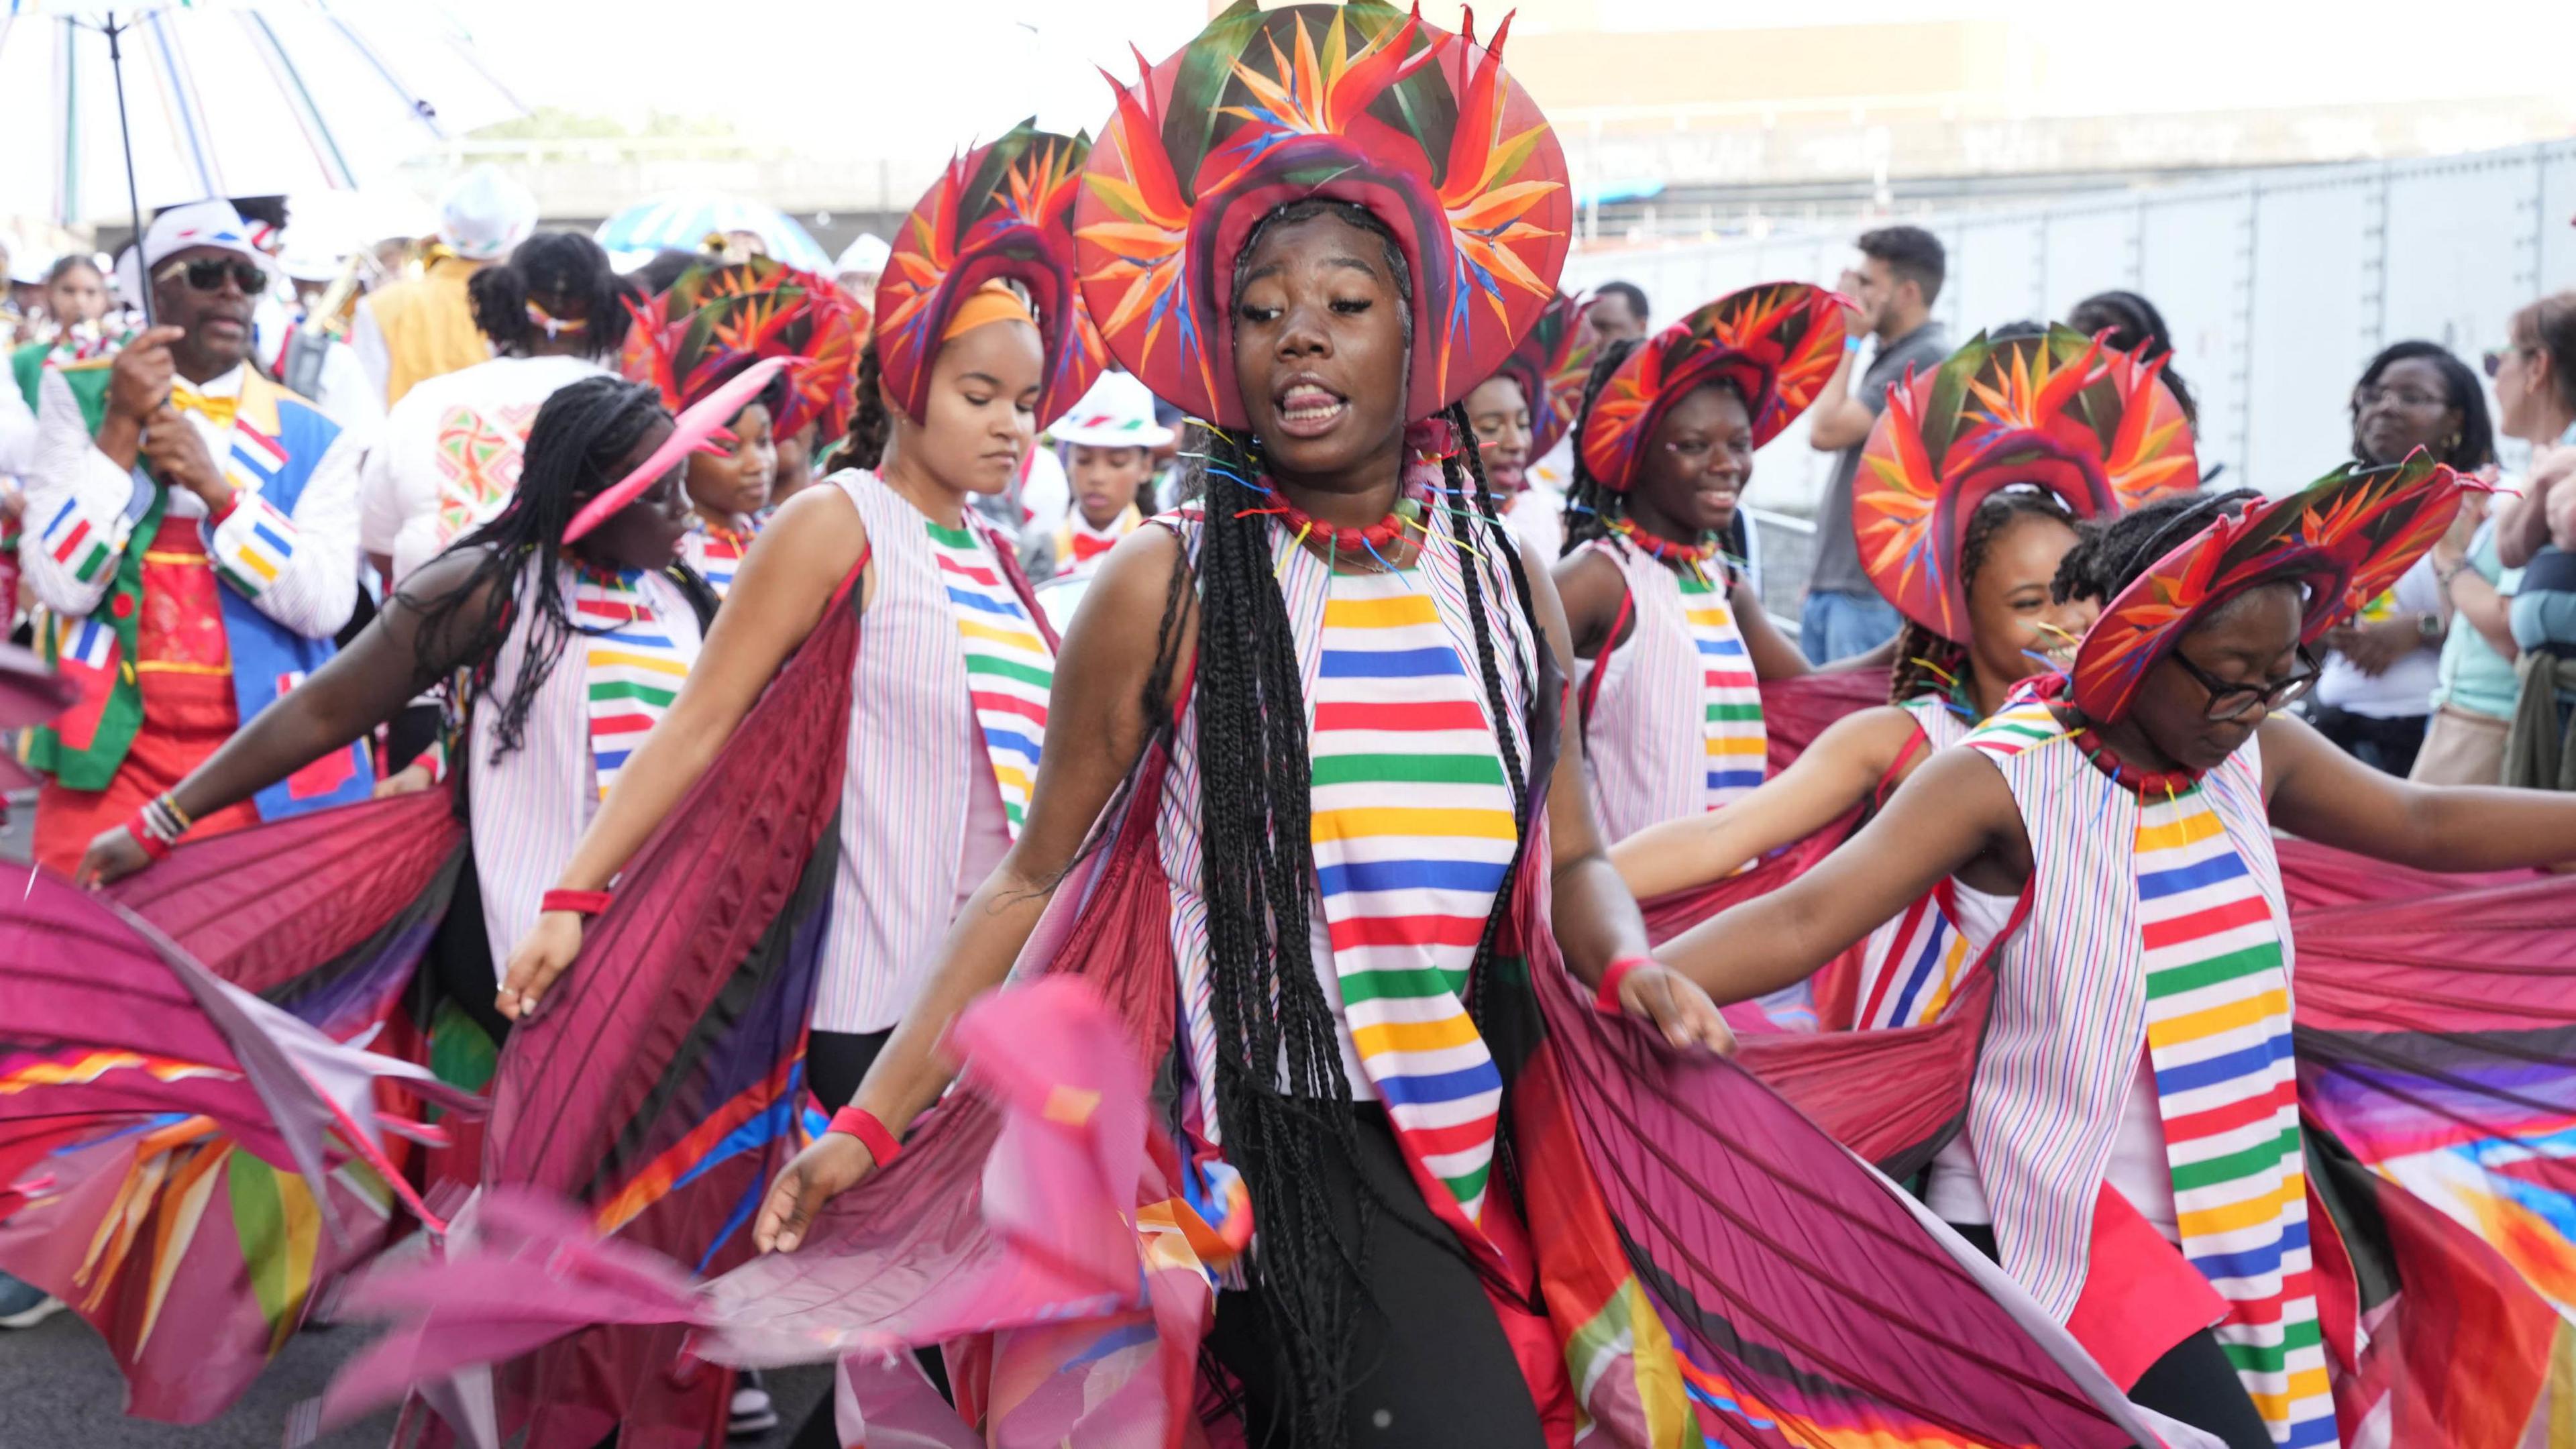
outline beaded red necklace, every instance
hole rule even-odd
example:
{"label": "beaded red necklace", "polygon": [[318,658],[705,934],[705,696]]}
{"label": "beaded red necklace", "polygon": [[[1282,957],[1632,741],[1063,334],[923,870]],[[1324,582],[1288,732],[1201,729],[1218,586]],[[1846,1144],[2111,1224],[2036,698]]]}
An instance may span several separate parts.
{"label": "beaded red necklace", "polygon": [[1719,544],[1714,538],[1688,544],[1680,543],[1645,530],[1627,516],[1608,520],[1608,529],[1660,562],[1681,562],[1703,566],[1719,556]]}
{"label": "beaded red necklace", "polygon": [[[2126,763],[2089,723],[2070,726],[2068,738],[2096,769],[2143,800],[2166,798],[2197,786],[2201,773],[2187,770],[2151,771]],[[2070,681],[2063,674],[2044,677],[2031,687],[2039,698],[2063,705]]]}
{"label": "beaded red necklace", "polygon": [[1236,516],[1274,516],[1293,531],[1292,540],[1299,545],[1310,539],[1323,543],[1331,553],[1370,554],[1385,563],[1384,552],[1402,537],[1406,529],[1422,530],[1423,505],[1417,497],[1400,498],[1391,512],[1379,522],[1358,529],[1322,522],[1284,499],[1274,490],[1264,490],[1272,501],[1269,506],[1240,510]]}

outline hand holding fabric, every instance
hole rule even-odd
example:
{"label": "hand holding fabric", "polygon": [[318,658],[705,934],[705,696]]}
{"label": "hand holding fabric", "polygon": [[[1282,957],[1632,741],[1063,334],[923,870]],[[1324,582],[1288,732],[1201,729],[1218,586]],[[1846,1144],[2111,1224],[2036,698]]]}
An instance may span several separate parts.
{"label": "hand holding fabric", "polygon": [[582,917],[571,911],[542,912],[533,930],[512,952],[495,1005],[500,1014],[514,1022],[534,1014],[542,997],[570,966],[581,947],[583,935]]}
{"label": "hand holding fabric", "polygon": [[1620,982],[1619,1002],[1628,1016],[1654,1029],[1668,1045],[1680,1051],[1697,1047],[1717,1056],[1733,1056],[1736,1044],[1734,1035],[1705,991],[1686,977],[1656,962],[1634,969]]}
{"label": "hand holding fabric", "polygon": [[844,1133],[825,1133],[791,1160],[771,1185],[755,1225],[754,1242],[762,1252],[792,1253],[802,1242],[815,1214],[827,1200],[857,1186],[875,1171],[878,1164],[864,1143]]}
{"label": "hand holding fabric", "polygon": [[74,881],[85,888],[97,889],[137,873],[149,866],[151,860],[126,826],[118,825],[98,834],[89,845],[74,873]]}

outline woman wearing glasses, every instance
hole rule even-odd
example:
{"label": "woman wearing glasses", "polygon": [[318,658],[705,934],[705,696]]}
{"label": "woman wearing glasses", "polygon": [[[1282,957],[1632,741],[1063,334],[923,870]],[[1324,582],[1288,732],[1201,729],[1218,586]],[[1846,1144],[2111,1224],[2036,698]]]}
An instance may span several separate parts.
{"label": "woman wearing glasses", "polygon": [[[2425,740],[2438,679],[2437,663],[2450,617],[2430,554],[2348,624],[2327,632],[2322,672],[2306,708],[2307,718],[2325,737],[2367,764],[2393,774],[2408,775]],[[2493,464],[2493,433],[2475,372],[2436,343],[2411,339],[2391,345],[2373,358],[2360,377],[2350,403],[2353,457],[2365,466],[2395,466],[2420,448],[2461,474],[2475,473]]]}
{"label": "woman wearing glasses", "polygon": [[2311,644],[2417,560],[2459,507],[2458,478],[2421,454],[2399,468],[2348,468],[2274,503],[2247,492],[2181,496],[2140,507],[2077,546],[2059,570],[2057,592],[2105,602],[2067,677],[2052,677],[1916,772],[1856,838],[1785,888],[1731,909],[1667,944],[1661,956],[1724,1000],[1755,998],[1805,975],[1946,878],[2016,903],[1977,961],[1989,999],[1964,1126],[1930,1168],[1928,1205],[1993,1254],[2141,1403],[2246,1447],[2335,1441],[2310,1268],[2289,1006],[2292,947],[2271,829],[2434,871],[2492,870],[2576,857],[2576,798],[2523,791],[2415,787],[2363,766],[2281,711],[2315,681]]}
{"label": "woman wearing glasses", "polygon": [[2576,484],[2566,481],[2576,470],[2576,292],[2563,292],[2525,306],[2509,322],[2509,344],[2486,357],[2504,432],[2531,445],[2533,452],[2521,501],[2498,509],[2496,548],[2502,565],[2524,570],[2510,604],[2511,633],[2519,652],[2512,726],[2504,747],[2502,778],[2509,783],[2557,789],[2576,788],[2576,749],[2566,748],[2570,697],[2576,697]]}
{"label": "woman wearing glasses", "polygon": [[[253,304],[267,285],[266,263],[231,204],[212,199],[163,212],[142,239],[139,275],[128,262],[120,285],[133,297],[148,276],[155,323],[108,363],[77,363],[45,372],[21,560],[44,614],[36,633],[45,659],[83,684],[83,705],[32,733],[27,762],[48,777],[36,811],[35,860],[69,872],[93,835],[134,818],[264,707],[328,660],[357,595],[357,451],[328,416],[250,366]],[[376,780],[363,741],[320,758],[248,800],[184,824],[199,835],[368,797]]]}

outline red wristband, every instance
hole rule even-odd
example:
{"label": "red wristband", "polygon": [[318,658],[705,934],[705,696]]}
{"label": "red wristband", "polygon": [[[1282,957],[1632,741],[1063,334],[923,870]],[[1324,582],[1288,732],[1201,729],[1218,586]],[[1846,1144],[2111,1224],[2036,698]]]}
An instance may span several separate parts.
{"label": "red wristband", "polygon": [[172,846],[158,837],[147,825],[143,816],[139,812],[126,826],[127,832],[150,861],[156,863],[162,861],[170,854]]}
{"label": "red wristband", "polygon": [[1630,956],[1615,959],[1604,972],[1594,1004],[1596,1009],[1605,1014],[1617,1016],[1626,1014],[1620,998],[1620,988],[1626,977],[1639,968],[1657,964],[1649,956]]}
{"label": "red wristband", "polygon": [[879,1169],[889,1165],[900,1155],[902,1148],[896,1137],[875,1114],[854,1104],[840,1109],[832,1116],[828,1130],[853,1136],[867,1147]]}
{"label": "red wristband", "polygon": [[584,891],[557,889],[548,889],[541,898],[541,912],[567,911],[584,916],[596,916],[608,909],[614,899],[609,891]]}
{"label": "red wristband", "polygon": [[212,513],[208,520],[210,525],[219,526],[229,519],[240,505],[243,495],[237,488],[229,497],[222,508]]}

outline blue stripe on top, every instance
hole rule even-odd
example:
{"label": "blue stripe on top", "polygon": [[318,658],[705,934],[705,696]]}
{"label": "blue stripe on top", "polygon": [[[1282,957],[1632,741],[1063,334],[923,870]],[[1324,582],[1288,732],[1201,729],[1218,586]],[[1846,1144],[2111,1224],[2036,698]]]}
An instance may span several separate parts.
{"label": "blue stripe on top", "polygon": [[2236,853],[2230,851],[2184,866],[2158,871],[2140,871],[2137,878],[2141,897],[2153,900],[2216,884],[2246,874],[2246,867]]}

